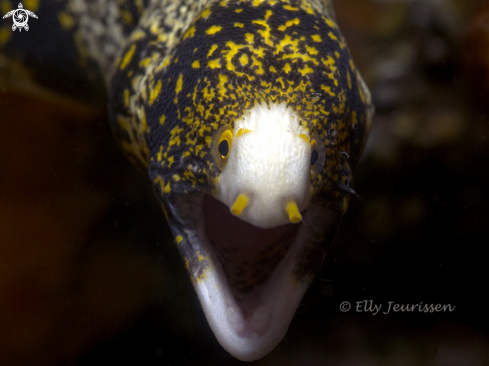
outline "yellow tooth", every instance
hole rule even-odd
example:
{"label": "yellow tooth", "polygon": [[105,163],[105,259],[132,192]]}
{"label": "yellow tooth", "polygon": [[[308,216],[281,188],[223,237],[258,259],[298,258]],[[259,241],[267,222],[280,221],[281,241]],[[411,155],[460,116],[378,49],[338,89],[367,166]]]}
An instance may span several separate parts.
{"label": "yellow tooth", "polygon": [[240,194],[230,209],[231,213],[236,216],[240,215],[247,205],[248,203],[248,197],[244,194]]}
{"label": "yellow tooth", "polygon": [[302,221],[302,217],[295,202],[296,201],[290,201],[286,206],[286,211],[289,217],[290,222],[293,223],[298,223]]}

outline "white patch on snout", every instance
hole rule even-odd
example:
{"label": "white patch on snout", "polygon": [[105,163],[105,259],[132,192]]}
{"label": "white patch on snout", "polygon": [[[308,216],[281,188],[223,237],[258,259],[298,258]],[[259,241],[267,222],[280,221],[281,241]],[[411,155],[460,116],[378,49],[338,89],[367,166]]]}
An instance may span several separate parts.
{"label": "white patch on snout", "polygon": [[[222,202],[231,207],[241,193],[248,196],[248,204],[239,217],[246,222],[261,228],[269,228],[290,223],[285,207],[288,202],[292,200],[296,202],[300,211],[306,208],[309,199],[310,181],[310,145],[300,135],[310,136],[308,130],[300,124],[299,119],[295,111],[284,103],[279,104],[257,105],[245,113],[243,117],[235,122],[233,143],[227,163],[220,177],[217,198]],[[237,136],[240,129],[245,129],[250,131]]]}

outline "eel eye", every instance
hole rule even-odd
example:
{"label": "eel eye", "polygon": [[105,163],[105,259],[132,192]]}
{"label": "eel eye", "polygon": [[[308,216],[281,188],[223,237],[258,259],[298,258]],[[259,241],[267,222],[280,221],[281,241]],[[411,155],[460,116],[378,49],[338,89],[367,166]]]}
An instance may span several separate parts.
{"label": "eel eye", "polygon": [[311,174],[313,178],[320,174],[324,166],[325,160],[325,154],[326,156],[324,144],[321,138],[316,133],[312,133],[310,141],[311,141],[311,156],[310,160],[311,168]]}
{"label": "eel eye", "polygon": [[226,159],[228,157],[229,151],[229,141],[226,139],[224,139],[220,141],[218,148],[220,154],[222,159]]}
{"label": "eel eye", "polygon": [[311,152],[311,160],[310,165],[313,166],[315,165],[319,157],[319,153],[317,149],[318,148],[313,148]]}
{"label": "eel eye", "polygon": [[233,132],[231,128],[225,125],[218,129],[214,135],[211,144],[211,154],[214,161],[218,168],[222,170],[225,166],[231,150],[233,136]]}

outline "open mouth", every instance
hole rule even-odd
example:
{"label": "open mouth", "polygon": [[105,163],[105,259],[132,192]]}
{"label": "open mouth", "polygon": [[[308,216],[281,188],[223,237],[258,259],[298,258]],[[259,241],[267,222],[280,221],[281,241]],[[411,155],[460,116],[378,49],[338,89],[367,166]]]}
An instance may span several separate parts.
{"label": "open mouth", "polygon": [[261,358],[269,352],[281,341],[300,302],[314,274],[320,265],[325,251],[322,245],[325,223],[328,218],[321,206],[311,205],[302,212],[303,222],[296,224],[289,224],[269,229],[258,228],[232,215],[226,205],[206,194],[196,193],[179,197],[171,210],[179,216],[184,239],[178,240],[179,231],[172,226],[180,250],[193,280],[194,285],[209,324],[221,345],[236,358],[245,361],[251,361]]}
{"label": "open mouth", "polygon": [[203,201],[205,232],[210,251],[214,252],[220,269],[220,277],[221,286],[226,285],[226,290],[231,301],[227,306],[227,311],[232,325],[238,336],[253,339],[262,336],[269,326],[270,314],[272,304],[266,304],[267,296],[272,290],[273,286],[282,273],[280,264],[287,253],[300,226],[293,224],[289,224],[270,229],[261,229],[243,221],[231,214],[228,207],[210,196],[206,195]]}

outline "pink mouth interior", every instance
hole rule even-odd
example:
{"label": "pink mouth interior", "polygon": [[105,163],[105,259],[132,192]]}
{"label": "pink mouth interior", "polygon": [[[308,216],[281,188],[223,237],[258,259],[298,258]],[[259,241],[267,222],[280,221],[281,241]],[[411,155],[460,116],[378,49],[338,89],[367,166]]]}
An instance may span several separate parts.
{"label": "pink mouth interior", "polygon": [[262,229],[245,222],[231,214],[228,207],[212,197],[205,194],[203,208],[206,234],[220,264],[229,286],[237,303],[240,307],[245,319],[249,317],[257,307],[267,288],[267,283],[273,272],[288,250],[299,226],[293,224],[289,224],[270,229]]}

